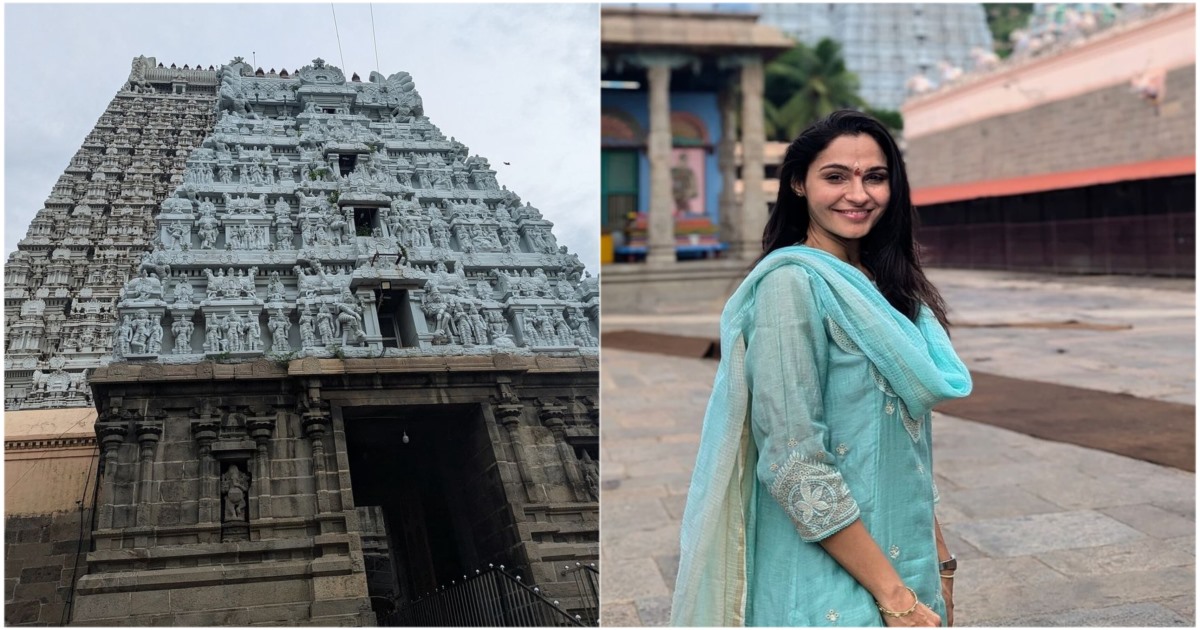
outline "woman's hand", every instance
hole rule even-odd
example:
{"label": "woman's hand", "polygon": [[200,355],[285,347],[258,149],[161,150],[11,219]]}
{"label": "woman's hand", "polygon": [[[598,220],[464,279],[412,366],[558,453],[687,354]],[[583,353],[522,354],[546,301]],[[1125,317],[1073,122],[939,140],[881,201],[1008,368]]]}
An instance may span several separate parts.
{"label": "woman's hand", "polygon": [[953,579],[943,577],[941,580],[942,595],[945,603],[947,616],[947,626],[954,626],[953,583]]}
{"label": "woman's hand", "polygon": [[884,623],[888,627],[941,627],[941,618],[923,603],[917,605],[916,609],[910,614],[900,617],[883,616]]}

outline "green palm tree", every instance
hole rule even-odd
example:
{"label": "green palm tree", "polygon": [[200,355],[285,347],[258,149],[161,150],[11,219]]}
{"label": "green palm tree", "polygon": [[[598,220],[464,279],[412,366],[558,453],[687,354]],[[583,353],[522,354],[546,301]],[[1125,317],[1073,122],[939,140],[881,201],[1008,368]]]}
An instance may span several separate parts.
{"label": "green palm tree", "polygon": [[847,69],[841,55],[841,45],[837,42],[825,37],[812,48],[801,42],[796,47],[777,58],[767,66],[765,80],[765,126],[768,139],[787,142],[795,138],[805,127],[837,110],[846,108],[861,109],[867,105],[858,95],[859,78]]}

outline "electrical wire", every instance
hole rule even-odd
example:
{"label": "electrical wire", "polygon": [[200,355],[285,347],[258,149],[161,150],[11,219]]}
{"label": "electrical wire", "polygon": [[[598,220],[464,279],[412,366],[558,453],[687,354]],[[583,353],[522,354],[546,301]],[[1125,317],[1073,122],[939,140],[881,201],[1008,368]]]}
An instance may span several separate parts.
{"label": "electrical wire", "polygon": [[340,34],[338,30],[336,19],[336,11],[333,3],[331,1],[331,10],[333,14],[333,20],[335,28],[335,35],[337,40],[339,52],[339,57],[341,61],[341,67],[344,73],[346,68],[340,40]]}
{"label": "electrical wire", "polygon": [[375,55],[376,67],[376,72],[380,72],[380,67],[378,53],[375,24],[373,14],[373,4],[369,4],[371,21],[373,42]]}
{"label": "electrical wire", "polygon": [[68,596],[64,604],[63,612],[60,618],[60,626],[65,626],[73,606],[73,602],[76,591],[76,579],[78,571],[79,556],[81,555],[85,533],[84,528],[84,503],[87,498],[88,485],[93,470],[97,471],[95,482],[92,489],[92,503],[91,507],[92,525],[93,531],[95,525],[96,507],[99,486],[101,478],[99,474],[98,469],[100,461],[100,446],[97,445],[95,453],[95,464],[89,466],[88,475],[85,479],[83,494],[80,501],[80,529],[77,541],[77,548],[73,564]]}

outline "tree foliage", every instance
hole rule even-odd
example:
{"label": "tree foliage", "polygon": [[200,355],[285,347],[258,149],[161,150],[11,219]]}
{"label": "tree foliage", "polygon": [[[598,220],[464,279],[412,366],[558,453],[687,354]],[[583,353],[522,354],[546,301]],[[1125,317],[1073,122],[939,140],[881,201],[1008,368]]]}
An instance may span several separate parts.
{"label": "tree foliage", "polygon": [[1034,5],[1021,3],[985,3],[984,5],[988,26],[992,35],[994,52],[1002,59],[1007,57],[1012,53],[1013,45],[1009,38],[1012,32],[1027,25],[1033,10]]}
{"label": "tree foliage", "polygon": [[841,54],[841,44],[825,37],[812,47],[800,42],[791,50],[772,61],[766,68],[765,84],[764,121],[768,140],[790,142],[807,126],[839,109],[858,109],[872,115],[895,133],[903,129],[903,119],[898,111],[871,108],[858,94],[859,82],[857,75],[847,69]]}
{"label": "tree foliage", "polygon": [[765,83],[765,128],[769,140],[790,141],[809,125],[839,109],[861,109],[867,105],[858,94],[859,78],[846,68],[839,43],[826,37],[812,47],[800,42],[791,50],[772,61],[766,68]]}

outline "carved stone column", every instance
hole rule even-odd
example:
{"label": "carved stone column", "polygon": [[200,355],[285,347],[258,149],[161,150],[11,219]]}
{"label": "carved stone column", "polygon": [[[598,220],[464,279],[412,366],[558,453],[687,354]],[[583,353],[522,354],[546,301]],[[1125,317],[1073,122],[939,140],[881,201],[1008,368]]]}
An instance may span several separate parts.
{"label": "carved stone column", "polygon": [[220,426],[219,416],[211,415],[211,409],[198,409],[193,411],[199,418],[192,420],[191,430],[198,447],[200,484],[200,492],[198,500],[198,524],[215,524],[220,522],[220,516],[219,464],[212,452],[212,446],[219,434]]}
{"label": "carved stone column", "polygon": [[113,514],[115,494],[114,487],[119,448],[124,441],[129,428],[118,414],[111,414],[110,419],[97,425],[97,432],[101,447],[102,454],[101,461],[101,483],[97,529],[102,530],[111,529],[113,525]]}
{"label": "carved stone column", "polygon": [[273,434],[276,417],[252,417],[247,423],[247,429],[250,436],[254,439],[256,446],[254,461],[254,470],[251,478],[254,491],[251,496],[253,518],[269,518],[271,514],[271,492],[270,465],[268,448],[270,440]]}
{"label": "carved stone column", "polygon": [[302,427],[305,434],[311,442],[312,449],[314,484],[316,489],[318,513],[328,513],[331,507],[328,492],[326,476],[327,471],[325,449],[323,438],[330,428],[330,420],[328,412],[322,402],[318,400],[310,404],[307,400],[302,415]]}
{"label": "carved stone column", "polygon": [[719,222],[721,239],[727,243],[731,243],[737,233],[736,225],[739,210],[735,188],[737,179],[736,160],[736,146],[738,141],[736,91],[735,86],[728,82],[719,93],[718,102],[721,121],[721,136],[717,148],[717,158],[721,181],[721,190],[719,194]]}
{"label": "carved stone column", "polygon": [[765,138],[763,104],[764,90],[764,72],[762,58],[756,56],[743,59],[741,74],[742,106],[742,165],[743,198],[741,212],[738,221],[739,236],[733,247],[735,256],[744,260],[753,260],[761,254],[763,233],[767,219],[766,202],[763,195]]}
{"label": "carved stone column", "polygon": [[378,316],[375,294],[374,290],[367,288],[359,288],[356,293],[363,310],[363,331],[367,345],[373,350],[382,350],[382,338]]}
{"label": "carved stone column", "polygon": [[670,169],[672,137],[670,125],[670,101],[669,94],[671,66],[668,62],[648,62],[646,69],[649,86],[649,116],[648,157],[650,164],[650,199],[648,211],[648,246],[646,260],[647,264],[673,264],[676,259],[674,227],[672,186]]}
{"label": "carved stone column", "polygon": [[153,478],[153,464],[156,447],[163,432],[163,425],[161,419],[155,422],[138,422],[136,429],[140,450],[138,476],[138,484],[136,496],[136,509],[135,522],[138,527],[150,526],[150,504],[152,500]]}
{"label": "carved stone column", "polygon": [[542,405],[539,414],[542,424],[550,430],[554,438],[560,461],[569,485],[577,501],[587,501],[591,500],[585,485],[574,450],[567,440],[564,418],[566,410],[564,406],[551,403]]}
{"label": "carved stone column", "polygon": [[520,418],[524,410],[524,406],[518,402],[510,402],[495,405],[495,417],[506,429],[521,482],[525,489],[528,501],[532,503],[547,503],[547,497],[543,488],[533,482],[519,434]]}

